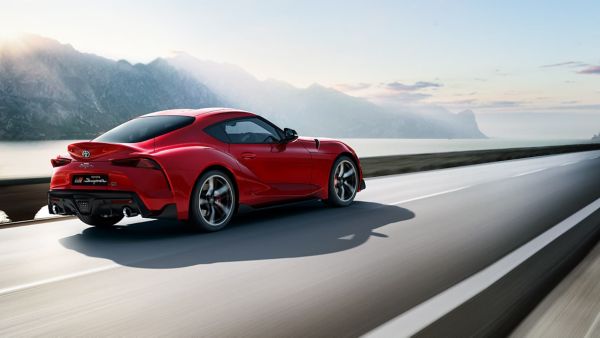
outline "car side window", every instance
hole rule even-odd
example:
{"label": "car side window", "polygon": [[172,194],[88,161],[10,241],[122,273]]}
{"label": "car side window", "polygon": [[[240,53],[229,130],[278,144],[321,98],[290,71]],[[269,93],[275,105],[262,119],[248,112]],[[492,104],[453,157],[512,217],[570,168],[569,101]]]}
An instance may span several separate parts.
{"label": "car side window", "polygon": [[225,127],[224,123],[218,123],[213,125],[212,125],[204,129],[204,131],[213,137],[221,141],[226,143],[230,143],[230,141],[226,133],[225,132]]}
{"label": "car side window", "polygon": [[258,118],[247,118],[245,119],[239,119],[227,121],[224,122],[224,131],[230,143],[243,144],[255,144],[276,143],[280,141],[281,139],[280,135],[274,127],[268,123]]}

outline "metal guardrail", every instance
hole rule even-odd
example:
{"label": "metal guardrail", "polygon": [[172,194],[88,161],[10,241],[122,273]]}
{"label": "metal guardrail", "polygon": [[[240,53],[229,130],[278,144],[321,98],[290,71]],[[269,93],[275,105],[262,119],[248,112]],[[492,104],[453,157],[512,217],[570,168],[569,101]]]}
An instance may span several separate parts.
{"label": "metal guardrail", "polygon": [[436,153],[374,157],[361,158],[361,163],[365,177],[370,177],[415,172],[478,164],[550,155],[554,155],[575,152],[596,150],[600,150],[600,143],[557,146],[517,148],[482,150]]}
{"label": "metal guardrail", "polygon": [[75,216],[68,216],[58,215],[54,217],[42,218],[41,218],[29,220],[17,221],[5,223],[0,223],[0,229],[9,228],[19,227],[24,226],[35,224],[47,223],[51,222],[60,221],[68,219],[73,219],[77,217]]}
{"label": "metal guardrail", "polygon": [[37,177],[33,178],[26,178],[4,179],[0,179],[0,187],[5,186],[24,185],[35,184],[50,183],[50,177]]}

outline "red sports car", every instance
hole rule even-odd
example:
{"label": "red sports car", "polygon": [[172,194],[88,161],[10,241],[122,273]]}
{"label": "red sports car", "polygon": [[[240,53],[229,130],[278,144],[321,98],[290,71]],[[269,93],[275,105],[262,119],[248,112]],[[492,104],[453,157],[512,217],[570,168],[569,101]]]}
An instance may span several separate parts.
{"label": "red sports car", "polygon": [[90,142],[75,143],[68,146],[69,155],[61,156],[51,160],[54,170],[48,194],[48,207],[52,214],[76,215],[85,223],[95,226],[112,226],[123,218],[138,215],[151,218],[177,218],[205,231],[216,231],[226,226],[241,205],[259,207],[312,198],[321,199],[331,206],[346,206],[353,202],[357,192],[366,189],[358,157],[348,145],[336,140],[305,138],[299,138],[294,130],[286,128],[282,130],[262,117],[248,112],[232,109],[208,108],[196,110],[170,110],[152,113],[131,120],[103,134]]}

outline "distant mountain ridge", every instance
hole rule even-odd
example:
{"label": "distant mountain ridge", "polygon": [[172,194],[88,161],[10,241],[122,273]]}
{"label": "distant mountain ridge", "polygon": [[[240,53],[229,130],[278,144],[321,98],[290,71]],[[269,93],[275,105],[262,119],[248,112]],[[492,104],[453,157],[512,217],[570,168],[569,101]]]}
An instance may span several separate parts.
{"label": "distant mountain ridge", "polygon": [[225,105],[208,88],[179,72],[162,60],[157,60],[146,65],[140,64],[132,65],[125,61],[114,61],[97,56],[78,52],[69,45],[64,45],[52,40],[29,35],[14,48],[0,50],[0,128],[0,139],[11,140],[91,138],[133,117],[159,110],[184,107],[207,107]]}
{"label": "distant mountain ridge", "polygon": [[467,138],[479,138],[486,137],[479,130],[472,111],[453,114],[442,109],[434,114],[423,114],[407,111],[396,111],[378,106],[366,100],[349,96],[336,90],[316,84],[304,89],[294,87],[286,83],[272,80],[260,81],[239,67],[200,60],[184,54],[165,59],[157,59],[150,63],[133,65],[126,61],[115,61],[91,54],[81,53],[72,47],[53,40],[36,36],[28,36],[9,46],[0,46],[0,140],[39,140],[48,139],[91,138],[131,118],[153,111],[177,108],[198,108],[214,106],[230,106],[259,113],[280,125],[297,129],[302,135],[341,137]]}
{"label": "distant mountain ridge", "polygon": [[388,138],[483,138],[487,137],[478,128],[474,113],[470,109],[454,115],[441,107],[428,108],[427,113],[410,111],[410,109],[392,109],[379,106],[361,98],[350,96],[334,89],[315,84],[303,89],[294,87],[287,83],[274,80],[260,81],[239,67],[232,65],[200,60],[185,53],[180,53],[166,60],[169,64],[182,71],[193,76],[222,98],[250,110],[259,112],[279,124],[298,129],[300,133],[318,136]]}

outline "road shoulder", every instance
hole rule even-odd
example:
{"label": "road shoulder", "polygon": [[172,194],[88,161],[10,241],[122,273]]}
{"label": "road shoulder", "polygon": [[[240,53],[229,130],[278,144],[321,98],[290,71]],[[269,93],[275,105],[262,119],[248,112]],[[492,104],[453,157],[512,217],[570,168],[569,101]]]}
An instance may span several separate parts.
{"label": "road shoulder", "polygon": [[529,315],[515,330],[510,336],[514,337],[600,337],[600,282],[600,242],[586,257]]}

